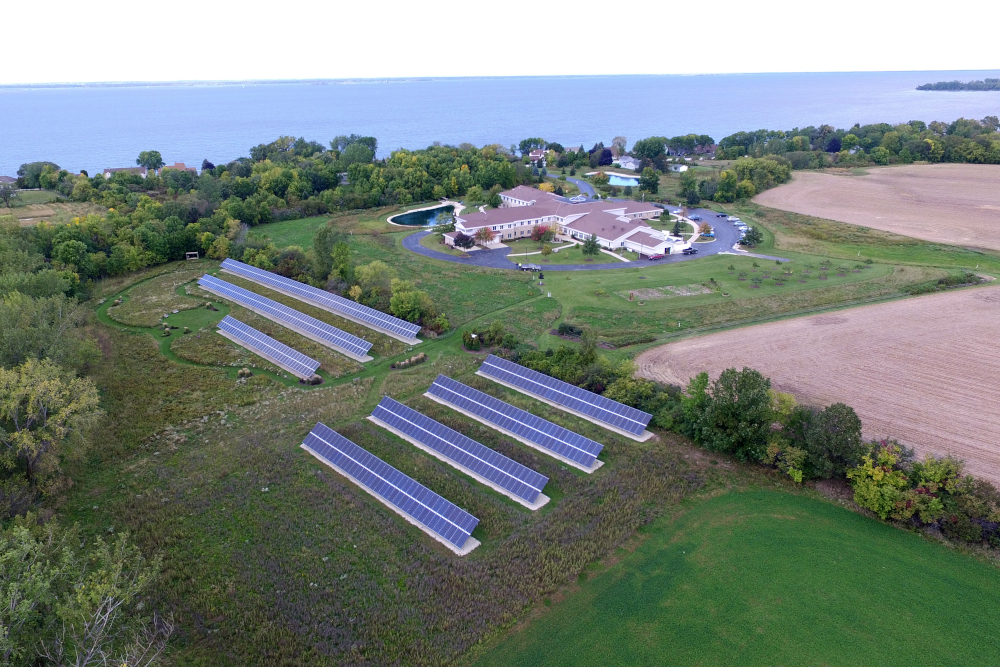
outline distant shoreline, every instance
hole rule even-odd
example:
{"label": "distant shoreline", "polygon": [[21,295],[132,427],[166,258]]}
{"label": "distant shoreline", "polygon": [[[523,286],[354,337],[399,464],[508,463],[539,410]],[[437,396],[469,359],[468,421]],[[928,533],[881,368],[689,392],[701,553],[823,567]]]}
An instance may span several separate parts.
{"label": "distant shoreline", "polygon": [[916,89],[920,91],[934,91],[957,92],[973,91],[982,92],[995,92],[1000,91],[1000,78],[987,78],[983,80],[964,82],[956,80],[948,82],[943,81],[935,83],[929,83],[918,86]]}
{"label": "distant shoreline", "polygon": [[[896,71],[873,71],[851,72],[847,71],[815,72],[760,72],[692,73],[578,75],[574,74],[557,75],[441,76],[405,77],[341,78],[290,79],[206,80],[140,81],[66,82],[0,83],[0,90],[11,89],[105,88],[164,87],[222,87],[274,85],[350,85],[439,81],[537,79],[612,79],[628,77],[657,78],[671,78],[752,76],[842,75],[847,74],[870,75],[905,73],[922,73],[933,74],[935,70],[922,70],[916,71],[900,70]],[[993,73],[997,70],[954,70],[953,73],[966,72],[971,76],[981,72]],[[925,84],[931,86],[940,84]]]}

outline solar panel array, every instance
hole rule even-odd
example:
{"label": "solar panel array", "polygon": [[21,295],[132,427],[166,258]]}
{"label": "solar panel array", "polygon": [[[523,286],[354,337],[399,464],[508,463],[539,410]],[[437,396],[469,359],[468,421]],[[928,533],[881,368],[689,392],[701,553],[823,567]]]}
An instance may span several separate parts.
{"label": "solar panel array", "polygon": [[530,505],[536,502],[548,478],[480,444],[444,425],[419,413],[385,395],[373,412],[372,416],[434,451],[446,459],[462,466],[503,489],[510,494]]}
{"label": "solar panel array", "polygon": [[440,538],[458,549],[462,549],[479,520],[464,510],[432,491],[321,423],[317,423],[302,445],[329,464],[345,472],[371,492]]}
{"label": "solar panel array", "polygon": [[218,328],[237,339],[250,350],[261,353],[278,361],[296,373],[301,377],[308,378],[315,374],[320,362],[311,358],[228,315],[218,324]]}
{"label": "solar panel array", "polygon": [[592,467],[603,445],[504,402],[440,374],[429,389],[428,393],[493,425],[516,435],[542,448],[587,468]]}
{"label": "solar panel array", "polygon": [[490,354],[478,370],[488,377],[498,380],[596,420],[635,435],[641,435],[651,419],[652,415],[506,360]]}
{"label": "solar panel array", "polygon": [[283,290],[301,298],[319,303],[333,310],[346,314],[363,322],[372,327],[394,333],[409,338],[414,338],[420,329],[419,325],[413,324],[371,308],[325,291],[232,259],[225,259],[221,265],[222,269],[252,280]]}
{"label": "solar panel array", "polygon": [[198,280],[199,285],[249,308],[266,314],[279,322],[301,330],[321,340],[361,357],[365,356],[373,344],[270,299],[207,274]]}

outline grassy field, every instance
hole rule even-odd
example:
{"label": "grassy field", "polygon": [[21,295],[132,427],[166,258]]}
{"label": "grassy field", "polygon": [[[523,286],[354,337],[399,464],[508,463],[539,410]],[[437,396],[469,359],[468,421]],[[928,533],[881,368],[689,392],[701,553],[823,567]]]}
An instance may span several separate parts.
{"label": "grassy field", "polygon": [[540,611],[537,620],[485,652],[475,667],[530,667],[646,665],[814,665],[821,666],[994,664],[1000,657],[994,631],[1000,622],[1000,610],[993,602],[1000,593],[1000,579],[995,568],[824,501],[783,493],[761,491],[723,495],[694,505],[677,520],[662,520],[646,531],[639,548],[606,569],[600,567],[566,599]]}
{"label": "grassy field", "polygon": [[439,242],[439,235],[435,234],[431,234],[420,238],[420,244],[424,247],[439,252],[458,257],[468,257],[469,255],[466,251],[444,243]]}
{"label": "grassy field", "polygon": [[[577,244],[573,247],[566,247],[546,257],[539,254],[531,255],[516,254],[512,251],[506,258],[513,263],[534,263],[542,266],[551,265],[595,264],[616,263],[624,263],[605,253],[589,256],[583,254],[581,245]],[[537,247],[533,245],[521,245],[519,249],[523,253],[525,249],[529,252],[537,252]]]}
{"label": "grassy field", "polygon": [[[419,345],[429,361],[405,370],[389,370],[392,359],[413,354],[383,340],[374,361],[361,368],[331,369],[321,387],[305,388],[261,364],[247,383],[236,380],[236,365],[253,361],[214,339],[210,329],[229,309],[205,310],[206,297],[183,280],[218,265],[174,263],[95,284],[94,297],[126,300],[112,311],[110,300],[98,306],[93,330],[105,359],[92,370],[107,414],[94,435],[93,456],[73,471],[74,486],[59,503],[67,522],[78,522],[86,535],[129,531],[145,551],[164,553],[165,575],[150,604],[175,614],[179,629],[167,662],[174,665],[437,665],[452,662],[559,593],[597,562],[607,562],[648,523],[681,511],[680,503],[695,493],[790,483],[728,461],[717,467],[672,433],[639,445],[473,375],[483,357],[461,349],[461,330],[499,320],[520,339],[542,347],[570,344],[548,333],[564,320],[592,327],[603,337],[650,334],[660,342],[701,330],[903,294],[905,289],[973,265],[974,254],[958,254],[943,267],[922,245],[873,245],[874,263],[854,272],[851,252],[834,240],[807,250],[781,247],[797,235],[776,224],[762,247],[793,259],[787,267],[745,257],[712,257],[677,264],[548,275],[542,288],[523,272],[461,266],[412,254],[399,245],[409,231],[384,225],[386,210],[276,223],[254,229],[280,245],[309,246],[315,230],[329,219],[346,232],[356,264],[381,259],[428,292],[455,330]],[[453,556],[300,450],[302,437],[320,420],[476,515],[481,546],[464,560]],[[382,395],[390,395],[550,477],[545,492],[553,501],[533,514],[364,420]],[[437,373],[446,374],[605,444],[603,468],[588,477],[422,397]],[[721,664],[732,654],[708,637],[705,659]],[[889,598],[871,612],[898,618],[900,599]],[[155,326],[165,312],[169,323],[193,329],[163,336]],[[732,604],[754,607],[759,601],[744,587]],[[830,521],[833,547],[853,536]],[[643,344],[607,352],[612,359],[631,357]],[[940,550],[936,567],[947,572],[952,555]],[[828,255],[835,258],[822,281],[819,267]],[[890,249],[909,261],[895,261],[876,254]],[[910,635],[902,628],[885,641],[897,642]],[[628,293],[650,289],[648,296],[630,301]],[[780,549],[759,555],[782,562]],[[856,516],[872,532],[884,527]],[[940,593],[935,583],[917,593]],[[773,279],[793,270],[780,287]]]}

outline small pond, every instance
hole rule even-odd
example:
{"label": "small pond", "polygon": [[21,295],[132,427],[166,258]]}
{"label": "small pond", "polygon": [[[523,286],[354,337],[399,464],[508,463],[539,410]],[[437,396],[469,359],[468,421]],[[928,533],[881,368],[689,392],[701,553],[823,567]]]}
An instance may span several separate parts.
{"label": "small pond", "polygon": [[400,225],[415,226],[431,226],[440,224],[439,215],[450,216],[454,211],[454,205],[447,205],[437,207],[394,215],[389,218],[389,222]]}
{"label": "small pond", "polygon": [[609,184],[615,186],[628,186],[637,187],[639,183],[639,179],[636,177],[624,177],[612,174],[608,174],[609,178]]}

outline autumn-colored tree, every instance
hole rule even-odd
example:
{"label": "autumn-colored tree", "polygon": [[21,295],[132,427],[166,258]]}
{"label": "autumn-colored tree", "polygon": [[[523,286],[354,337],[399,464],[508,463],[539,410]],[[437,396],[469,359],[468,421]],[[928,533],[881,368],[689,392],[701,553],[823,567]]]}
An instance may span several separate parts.
{"label": "autumn-colored tree", "polygon": [[13,369],[0,369],[0,466],[9,470],[22,469],[29,484],[35,488],[44,488],[45,483],[59,473],[61,459],[82,453],[84,432],[100,415],[98,391],[91,380],[74,377],[51,361],[32,359]]}
{"label": "autumn-colored tree", "polygon": [[475,233],[473,237],[479,245],[486,245],[493,242],[493,241],[496,236],[494,232],[488,227],[480,227]]}

